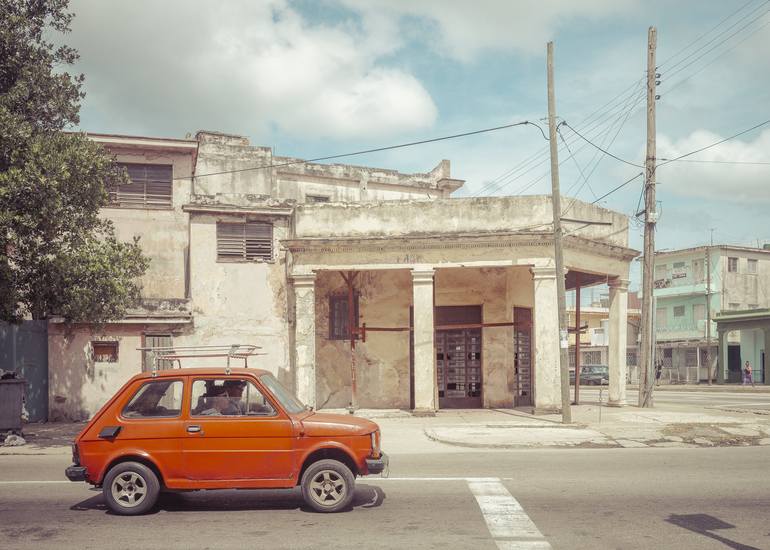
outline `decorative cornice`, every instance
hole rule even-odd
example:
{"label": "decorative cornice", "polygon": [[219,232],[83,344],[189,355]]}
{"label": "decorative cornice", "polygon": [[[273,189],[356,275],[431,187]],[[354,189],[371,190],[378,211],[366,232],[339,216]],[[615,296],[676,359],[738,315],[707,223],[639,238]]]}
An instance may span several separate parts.
{"label": "decorative cornice", "polygon": [[415,269],[411,270],[412,279],[414,284],[432,284],[434,280],[435,269],[423,269]]}
{"label": "decorative cornice", "polygon": [[227,214],[250,215],[256,215],[280,217],[290,217],[294,209],[290,207],[250,207],[227,205],[213,205],[186,204],[182,206],[182,210],[186,212],[210,214]]}
{"label": "decorative cornice", "polygon": [[316,279],[316,273],[310,273],[308,274],[295,274],[291,276],[291,282],[295,288],[314,288],[315,283]]}
{"label": "decorative cornice", "polygon": [[630,280],[618,278],[609,280],[607,284],[608,284],[609,288],[618,290],[619,291],[627,291],[630,283]]}

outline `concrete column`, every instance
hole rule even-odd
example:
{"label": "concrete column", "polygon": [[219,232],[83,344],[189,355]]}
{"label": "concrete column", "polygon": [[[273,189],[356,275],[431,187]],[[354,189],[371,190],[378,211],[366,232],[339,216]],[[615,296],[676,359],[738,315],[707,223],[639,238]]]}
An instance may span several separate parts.
{"label": "concrete column", "polygon": [[627,366],[626,362],[627,346],[627,293],[629,281],[624,279],[616,279],[609,282],[609,290],[610,294],[608,358],[609,376],[609,406],[625,406],[626,398]]}
{"label": "concrete column", "polygon": [[315,323],[315,273],[305,275],[294,275],[292,279],[295,302],[295,345],[294,349],[295,387],[297,397],[306,404],[316,408],[316,368],[315,345],[316,332]]}
{"label": "concrete column", "polygon": [[728,331],[720,330],[718,334],[717,369],[716,376],[716,384],[723,384],[725,380],[725,369],[727,368],[728,358],[728,348],[727,339]]}
{"label": "concrete column", "polygon": [[434,411],[438,408],[437,397],[437,387],[434,336],[434,269],[419,270],[412,270],[413,290],[414,334],[414,402],[415,410],[422,411]]}
{"label": "concrete column", "polygon": [[534,369],[533,384],[534,406],[535,412],[541,413],[556,412],[561,410],[560,350],[559,345],[559,332],[556,275],[556,270],[552,267],[533,267],[534,291]]}

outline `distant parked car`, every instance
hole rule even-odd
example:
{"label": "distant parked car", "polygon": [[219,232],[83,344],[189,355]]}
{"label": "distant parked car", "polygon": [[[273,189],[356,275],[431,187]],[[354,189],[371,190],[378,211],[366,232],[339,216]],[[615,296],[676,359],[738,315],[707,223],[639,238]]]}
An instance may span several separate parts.
{"label": "distant parked car", "polygon": [[[597,385],[608,384],[609,377],[608,370],[608,366],[604,365],[587,365],[581,366],[580,383],[582,385]],[[570,370],[570,384],[574,386],[575,380],[575,370]]]}

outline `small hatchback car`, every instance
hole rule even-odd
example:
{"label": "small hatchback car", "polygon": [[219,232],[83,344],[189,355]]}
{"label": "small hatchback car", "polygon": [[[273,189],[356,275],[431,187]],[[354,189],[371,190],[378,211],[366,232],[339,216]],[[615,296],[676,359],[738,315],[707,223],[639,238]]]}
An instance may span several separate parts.
{"label": "small hatchback car", "polygon": [[313,412],[306,407],[268,372],[249,368],[186,368],[139,374],[130,380],[105,404],[76,438],[73,445],[73,464],[65,470],[70,481],[85,481],[102,489],[107,506],[116,514],[135,515],[145,513],[155,505],[160,492],[211,489],[252,489],[301,487],[302,496],[308,506],[319,512],[336,512],[346,509],[352,500],[356,476],[381,473],[387,468],[388,458],[380,449],[380,430],[374,422],[356,417]]}

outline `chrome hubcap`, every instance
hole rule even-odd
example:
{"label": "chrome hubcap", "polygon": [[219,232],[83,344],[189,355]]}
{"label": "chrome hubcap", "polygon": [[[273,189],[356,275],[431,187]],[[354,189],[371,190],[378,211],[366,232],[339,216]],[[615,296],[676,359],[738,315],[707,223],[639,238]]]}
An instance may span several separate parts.
{"label": "chrome hubcap", "polygon": [[315,475],[311,481],[310,486],[310,494],[314,501],[323,506],[332,506],[338,503],[344,499],[347,493],[347,487],[344,479],[336,472],[332,470],[323,470]]}
{"label": "chrome hubcap", "polygon": [[134,472],[125,472],[116,477],[113,481],[110,488],[112,496],[121,506],[128,508],[132,508],[142,503],[146,497],[147,491],[147,486],[144,478],[140,475]]}

